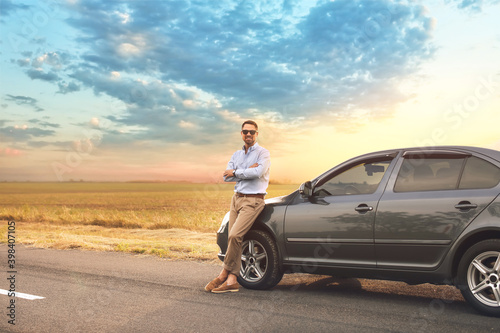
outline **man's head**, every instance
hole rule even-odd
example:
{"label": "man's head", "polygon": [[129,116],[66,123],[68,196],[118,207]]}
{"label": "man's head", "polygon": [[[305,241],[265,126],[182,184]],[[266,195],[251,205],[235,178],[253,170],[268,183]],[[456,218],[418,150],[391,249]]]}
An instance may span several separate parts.
{"label": "man's head", "polygon": [[249,147],[254,145],[257,139],[258,135],[258,127],[257,123],[251,120],[246,120],[242,125],[242,130],[241,132],[242,138],[246,145]]}

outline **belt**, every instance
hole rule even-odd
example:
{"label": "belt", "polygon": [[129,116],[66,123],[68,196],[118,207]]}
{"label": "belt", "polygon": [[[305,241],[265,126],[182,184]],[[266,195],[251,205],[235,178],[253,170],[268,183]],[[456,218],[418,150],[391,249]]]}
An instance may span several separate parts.
{"label": "belt", "polygon": [[254,197],[264,199],[265,195],[263,194],[248,194],[238,193],[239,192],[235,193],[236,196],[241,197]]}

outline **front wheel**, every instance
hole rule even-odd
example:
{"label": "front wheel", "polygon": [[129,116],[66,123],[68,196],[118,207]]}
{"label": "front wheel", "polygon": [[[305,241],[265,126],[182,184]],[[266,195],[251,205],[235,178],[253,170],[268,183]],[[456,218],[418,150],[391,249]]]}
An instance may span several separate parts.
{"label": "front wheel", "polygon": [[479,242],[467,250],[460,262],[458,269],[458,275],[459,287],[465,299],[475,308],[479,311],[492,316],[500,317],[500,239],[492,239]]}
{"label": "front wheel", "polygon": [[242,244],[242,250],[240,275],[237,281],[244,287],[250,289],[266,289],[271,288],[281,281],[283,274],[279,264],[279,257],[277,245],[268,233],[258,230],[251,230],[246,235]]}

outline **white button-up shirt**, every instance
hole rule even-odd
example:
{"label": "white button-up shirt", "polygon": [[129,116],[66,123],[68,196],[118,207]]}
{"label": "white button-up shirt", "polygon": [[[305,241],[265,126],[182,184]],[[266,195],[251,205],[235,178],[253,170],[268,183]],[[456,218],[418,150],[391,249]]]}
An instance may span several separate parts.
{"label": "white button-up shirt", "polygon": [[[224,182],[236,182],[234,191],[239,193],[248,194],[267,194],[266,191],[269,183],[270,165],[271,164],[269,151],[256,143],[249,148],[247,153],[245,153],[245,147],[235,152],[232,156],[227,166],[226,170],[232,169],[236,169],[235,173],[236,177],[225,177]],[[257,162],[258,166],[254,168],[248,168]]]}

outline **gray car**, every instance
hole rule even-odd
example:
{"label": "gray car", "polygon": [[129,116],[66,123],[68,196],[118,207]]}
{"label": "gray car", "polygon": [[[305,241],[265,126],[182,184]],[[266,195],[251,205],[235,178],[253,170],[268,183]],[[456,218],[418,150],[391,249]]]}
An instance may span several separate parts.
{"label": "gray car", "polygon": [[[246,236],[243,245],[240,284],[249,289],[268,289],[278,284],[284,273],[302,272],[335,276],[405,281],[412,284],[426,283],[454,285],[460,289],[465,299],[480,312],[494,316],[500,316],[500,151],[472,147],[444,146],[387,150],[355,157],[302,184],[298,190],[286,196],[266,200],[266,206]],[[227,227],[227,213],[216,236],[220,249],[219,258],[223,260],[227,247]]]}

